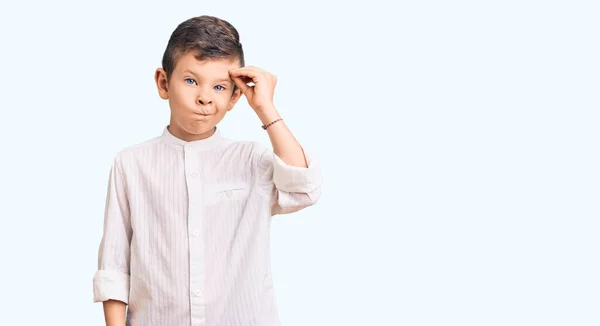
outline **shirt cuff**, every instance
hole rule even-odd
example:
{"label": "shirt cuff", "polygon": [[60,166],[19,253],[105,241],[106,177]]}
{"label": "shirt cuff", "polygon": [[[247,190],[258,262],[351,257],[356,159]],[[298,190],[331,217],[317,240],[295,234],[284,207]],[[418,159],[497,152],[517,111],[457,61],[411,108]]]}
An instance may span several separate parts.
{"label": "shirt cuff", "polygon": [[98,270],[95,275],[93,280],[94,290],[94,302],[103,302],[111,299],[121,301],[127,304],[129,299],[130,279],[129,275],[117,271],[107,270]]}
{"label": "shirt cuff", "polygon": [[274,161],[273,180],[277,189],[288,192],[303,193],[309,193],[313,191],[321,185],[321,173],[319,163],[313,155],[306,151],[304,151],[305,158],[307,162],[308,167],[297,167],[288,165],[274,153]]}

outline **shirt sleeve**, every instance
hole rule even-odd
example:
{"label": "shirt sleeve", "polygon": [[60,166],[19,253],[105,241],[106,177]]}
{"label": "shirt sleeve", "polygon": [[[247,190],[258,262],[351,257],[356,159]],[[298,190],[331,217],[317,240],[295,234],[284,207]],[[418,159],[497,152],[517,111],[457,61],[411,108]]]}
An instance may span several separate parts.
{"label": "shirt sleeve", "polygon": [[259,178],[260,188],[267,191],[271,196],[271,215],[286,214],[298,211],[309,206],[313,205],[319,200],[321,193],[321,185],[322,181],[320,165],[315,156],[303,148],[303,151],[308,167],[297,167],[288,165],[270,149],[261,146],[259,149],[259,156],[257,167]]}
{"label": "shirt sleeve", "polygon": [[111,299],[128,303],[129,295],[129,279],[130,244],[132,232],[130,221],[130,213],[123,170],[120,158],[116,156],[110,171],[104,217],[104,224],[103,233],[98,252],[98,269],[93,278],[93,286],[94,302],[101,302]]}

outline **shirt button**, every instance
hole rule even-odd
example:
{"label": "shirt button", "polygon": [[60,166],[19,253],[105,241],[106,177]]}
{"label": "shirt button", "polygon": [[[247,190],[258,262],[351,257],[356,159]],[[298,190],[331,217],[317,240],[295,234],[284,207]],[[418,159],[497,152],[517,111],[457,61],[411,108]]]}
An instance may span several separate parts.
{"label": "shirt button", "polygon": [[188,150],[192,150],[193,148],[193,146],[189,145],[187,147]]}
{"label": "shirt button", "polygon": [[196,296],[200,296],[201,294],[201,292],[199,291],[195,291],[194,294]]}
{"label": "shirt button", "polygon": [[191,173],[190,176],[193,178],[197,177],[198,174],[194,172],[195,173]]}
{"label": "shirt button", "polygon": [[229,198],[233,197],[232,196],[232,190],[227,190],[226,192],[226,196]]}
{"label": "shirt button", "polygon": [[199,235],[199,231],[197,230],[195,230],[191,233],[195,236],[198,236]]}

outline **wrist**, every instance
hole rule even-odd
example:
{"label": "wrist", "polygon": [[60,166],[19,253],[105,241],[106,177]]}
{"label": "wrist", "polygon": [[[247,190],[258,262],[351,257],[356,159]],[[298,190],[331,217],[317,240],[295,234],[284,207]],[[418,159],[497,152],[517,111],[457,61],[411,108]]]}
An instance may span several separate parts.
{"label": "wrist", "polygon": [[281,118],[274,106],[270,106],[263,109],[255,111],[263,125],[266,125],[272,122],[277,119]]}

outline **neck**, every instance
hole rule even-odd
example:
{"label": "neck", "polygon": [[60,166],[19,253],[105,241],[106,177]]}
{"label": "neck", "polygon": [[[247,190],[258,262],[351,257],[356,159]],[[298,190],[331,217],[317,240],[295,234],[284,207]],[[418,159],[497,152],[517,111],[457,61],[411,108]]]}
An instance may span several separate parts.
{"label": "neck", "polygon": [[216,131],[216,127],[212,128],[207,131],[201,133],[195,134],[190,133],[177,126],[176,124],[171,123],[167,128],[170,133],[174,136],[178,138],[188,142],[201,140],[206,139],[212,136]]}

